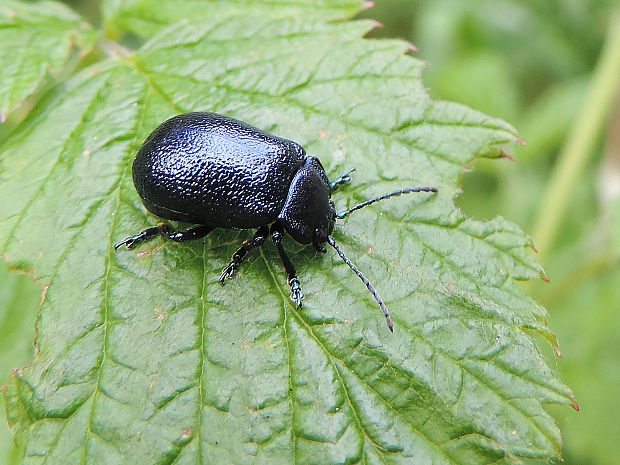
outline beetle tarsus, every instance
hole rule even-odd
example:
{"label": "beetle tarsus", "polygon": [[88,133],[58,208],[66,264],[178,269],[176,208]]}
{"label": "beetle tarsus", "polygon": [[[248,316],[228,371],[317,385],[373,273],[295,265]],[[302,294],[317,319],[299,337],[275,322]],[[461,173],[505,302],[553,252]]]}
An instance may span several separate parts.
{"label": "beetle tarsus", "polygon": [[253,248],[263,246],[269,231],[267,226],[262,226],[257,231],[252,239],[244,241],[242,245],[234,254],[230,262],[223,270],[218,281],[222,284],[224,284],[226,279],[230,279],[233,278],[237,270],[241,264],[247,257],[248,254]]}
{"label": "beetle tarsus", "polygon": [[160,233],[160,227],[152,227],[144,230],[137,234],[130,236],[115,244],[114,245],[114,249],[116,250],[124,245],[129,249],[133,249],[133,248],[141,243],[149,240],[156,236]]}
{"label": "beetle tarsus", "polygon": [[353,168],[344,173],[337,178],[332,182],[331,181],[330,185],[332,192],[333,192],[338,189],[339,186],[347,183],[351,181],[350,173],[351,173],[356,170]]}
{"label": "beetle tarsus", "polygon": [[236,271],[236,267],[234,263],[232,261],[223,269],[219,279],[220,284],[225,284],[226,279],[230,279],[234,277]]}
{"label": "beetle tarsus", "polygon": [[299,280],[297,276],[293,276],[292,278],[287,281],[291,289],[291,299],[296,302],[297,308],[302,308],[302,300],[305,296],[302,291]]}

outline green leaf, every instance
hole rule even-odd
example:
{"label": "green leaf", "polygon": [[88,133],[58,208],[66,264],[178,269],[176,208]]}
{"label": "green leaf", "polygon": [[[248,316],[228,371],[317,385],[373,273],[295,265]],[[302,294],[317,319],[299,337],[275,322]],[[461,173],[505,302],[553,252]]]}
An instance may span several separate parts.
{"label": "green leaf", "polygon": [[185,0],[181,2],[170,0],[163,0],[157,3],[155,9],[152,0],[102,0],[102,11],[105,18],[108,35],[118,35],[129,32],[143,38],[149,38],[171,25],[184,21],[200,24],[208,22],[213,26],[223,25],[241,15],[249,19],[268,15],[272,20],[276,18],[292,18],[334,20],[347,18],[353,16],[362,8],[370,7],[374,3],[357,0],[297,0],[293,1],[267,0],[260,2],[253,0],[208,0]]}
{"label": "green leaf", "polygon": [[77,60],[80,54],[85,54],[92,46],[97,34],[86,23],[65,6],[56,2],[46,1],[34,2],[30,4],[11,0],[3,0],[0,10],[0,61],[3,65],[0,75],[0,117],[4,120],[11,111],[40,88],[49,74],[58,75]]}
{"label": "green leaf", "polygon": [[[9,421],[18,437],[27,437],[25,463],[385,463],[515,463],[522,458],[549,459],[560,455],[560,433],[542,403],[573,404],[571,391],[555,377],[529,337],[532,333],[555,342],[546,324],[547,313],[518,287],[514,281],[545,276],[530,254],[531,242],[517,227],[501,218],[482,223],[464,217],[453,202],[462,168],[480,156],[497,156],[496,144],[517,140],[513,127],[456,104],[429,101],[420,77],[422,63],[405,55],[407,43],[361,39],[374,23],[365,21],[326,23],[313,12],[287,17],[275,6],[254,17],[242,4],[223,22],[207,14],[199,23],[183,22],[163,30],[133,55],[97,63],[51,91],[3,146],[0,218],[0,250],[14,266],[30,270],[49,287],[38,318],[37,352],[31,365],[13,374],[5,391]],[[331,177],[356,166],[354,181],[334,196],[339,208],[406,185],[435,185],[440,194],[418,194],[386,201],[352,215],[333,233],[340,244],[381,293],[393,316],[396,331],[391,335],[378,306],[354,274],[334,254],[323,256],[288,239],[284,243],[298,269],[306,299],[302,310],[292,304],[282,266],[271,243],[252,253],[236,278],[223,288],[216,279],[248,231],[216,230],[201,241],[179,244],[155,240],[134,251],[114,251],[111,244],[161,220],[145,211],[131,182],[131,161],[145,136],[167,117],[194,109],[224,113],[301,143],[309,153],[320,157]]]}

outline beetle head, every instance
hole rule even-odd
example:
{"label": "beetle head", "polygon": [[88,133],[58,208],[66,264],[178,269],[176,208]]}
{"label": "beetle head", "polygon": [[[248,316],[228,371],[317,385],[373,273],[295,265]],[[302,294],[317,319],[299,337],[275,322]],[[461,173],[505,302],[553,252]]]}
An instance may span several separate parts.
{"label": "beetle head", "polygon": [[317,250],[323,253],[326,253],[326,249],[320,244],[322,244],[328,241],[331,234],[334,228],[335,222],[337,218],[337,214],[335,208],[334,202],[329,198],[328,205],[328,211],[325,217],[325,221],[321,228],[315,228],[312,243]]}
{"label": "beetle head", "polygon": [[331,186],[320,161],[314,157],[307,157],[303,165],[296,173],[290,186],[288,195],[278,220],[295,240],[303,244],[313,243],[318,249],[318,245],[327,241],[329,236],[333,230],[336,218],[335,204],[331,201]]}

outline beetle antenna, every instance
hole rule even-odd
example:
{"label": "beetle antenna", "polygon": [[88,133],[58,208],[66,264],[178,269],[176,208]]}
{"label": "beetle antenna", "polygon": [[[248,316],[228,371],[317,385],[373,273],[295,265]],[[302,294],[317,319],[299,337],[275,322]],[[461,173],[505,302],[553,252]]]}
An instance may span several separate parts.
{"label": "beetle antenna", "polygon": [[389,198],[411,193],[418,192],[438,192],[438,189],[434,187],[414,187],[410,188],[406,188],[389,193],[370,199],[355,206],[350,209],[340,212],[336,214],[337,219],[343,219],[351,213],[355,211],[379,201],[384,200]]}
{"label": "beetle antenna", "polygon": [[393,332],[393,324],[389,312],[382,299],[367,279],[345,255],[336,243],[332,236],[328,236],[327,241],[336,251],[341,258],[361,280],[366,286],[375,299],[379,305],[387,321],[388,328]]}

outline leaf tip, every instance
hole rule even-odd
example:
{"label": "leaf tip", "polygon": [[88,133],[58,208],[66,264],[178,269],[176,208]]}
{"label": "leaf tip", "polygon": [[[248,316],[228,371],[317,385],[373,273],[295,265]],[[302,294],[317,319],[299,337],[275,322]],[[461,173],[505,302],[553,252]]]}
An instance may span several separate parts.
{"label": "leaf tip", "polygon": [[545,282],[549,283],[550,281],[550,279],[545,275],[543,275],[542,278]]}
{"label": "leaf tip", "polygon": [[514,157],[511,155],[503,151],[501,151],[499,158],[506,159],[512,162],[514,162],[516,161]]}
{"label": "leaf tip", "polygon": [[418,49],[414,44],[408,43],[408,45],[409,51],[413,52],[417,52],[418,50]]}
{"label": "leaf tip", "polygon": [[559,347],[557,346],[554,347],[554,348],[556,355],[560,358],[564,357],[563,356],[561,351]]}
{"label": "leaf tip", "polygon": [[518,139],[518,143],[522,146],[525,146],[523,147],[527,146],[527,143],[522,139]]}
{"label": "leaf tip", "polygon": [[384,26],[384,24],[378,21],[373,21],[373,27],[378,28],[383,28]]}
{"label": "leaf tip", "polygon": [[362,7],[360,7],[364,10],[369,9],[375,6],[375,2],[373,1],[365,1],[363,2],[362,3]]}
{"label": "leaf tip", "polygon": [[571,407],[578,412],[580,411],[580,409],[579,405],[576,401],[571,404]]}
{"label": "leaf tip", "polygon": [[0,117],[0,124],[1,124],[5,123],[7,119],[7,115],[5,114],[1,114]]}

